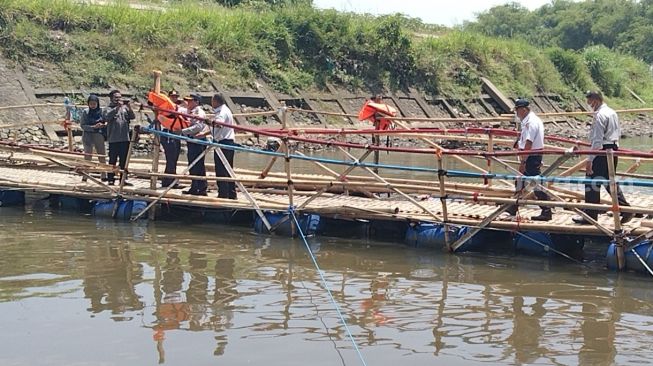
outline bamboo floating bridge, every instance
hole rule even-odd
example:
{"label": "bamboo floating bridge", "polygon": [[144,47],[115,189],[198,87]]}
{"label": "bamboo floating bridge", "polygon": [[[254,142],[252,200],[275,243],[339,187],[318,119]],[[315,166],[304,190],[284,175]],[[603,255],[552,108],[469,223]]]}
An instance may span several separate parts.
{"label": "bamboo floating bridge", "polygon": [[[280,150],[266,151],[244,146],[226,146],[163,132],[152,126],[141,129],[152,137],[156,146],[160,137],[174,138],[207,145],[207,155],[214,151],[222,158],[221,148],[236,150],[237,154],[255,154],[270,161],[262,171],[238,168],[238,157],[230,178],[216,178],[209,169],[208,177],[190,177],[187,165],[179,164],[178,174],[169,175],[161,173],[164,162],[156,147],[151,159],[136,158],[130,153],[128,164],[129,180],[133,185],[110,186],[96,178],[98,172],[118,171],[114,167],[84,160],[84,154],[41,146],[19,144],[9,141],[0,141],[0,188],[9,191],[22,191],[79,198],[92,201],[121,200],[144,201],[148,206],[131,216],[136,219],[147,216],[154,220],[158,207],[173,206],[202,209],[243,210],[255,212],[267,230],[273,231],[285,223],[296,229],[290,216],[271,223],[269,212],[311,214],[334,219],[391,221],[413,225],[438,224],[444,229],[444,245],[452,251],[458,250],[478,233],[489,230],[509,232],[544,232],[552,234],[605,237],[616,242],[619,268],[625,267],[625,253],[653,236],[653,175],[638,172],[642,166],[652,165],[653,153],[622,149],[618,151],[593,151],[582,141],[547,135],[545,149],[540,152],[547,163],[539,177],[524,177],[516,170],[517,158],[522,152],[505,149],[513,144],[518,132],[504,129],[484,127],[485,122],[508,121],[510,117],[501,116],[488,119],[391,118],[395,128],[391,130],[291,127],[287,118],[290,113],[321,113],[281,107],[278,111],[259,113],[255,115],[277,115],[282,124],[277,128],[234,125],[238,133],[279,139]],[[610,164],[610,176],[603,181],[609,186],[636,187],[625,191],[630,207],[619,206],[615,196],[602,192],[601,204],[585,204],[582,186],[589,181],[581,175],[586,155],[596,155],[619,156],[619,171]],[[219,199],[211,192],[209,197],[182,195],[179,189],[159,188],[156,181],[166,176],[186,182],[192,179],[235,181],[239,191],[238,200]],[[429,166],[402,166],[368,161],[372,153],[381,151],[391,154],[416,154],[428,156]],[[393,140],[418,139],[426,148],[370,145],[352,142],[350,136],[390,136]],[[307,156],[294,148],[299,143],[329,146],[342,158]],[[546,222],[529,221],[529,217],[539,214],[539,206],[554,207],[553,220]],[[293,161],[306,161],[322,174],[299,174],[294,170]],[[472,141],[476,149],[447,149],[442,146],[443,141]],[[513,203],[520,207],[518,219],[504,219],[501,214]],[[607,211],[613,215],[600,215],[598,221],[591,220],[583,212],[587,209]],[[551,201],[538,201],[532,193],[535,187],[546,192]],[[528,181],[527,188],[515,194],[513,182],[518,179]],[[570,219],[575,215],[585,216],[592,225],[577,225]],[[620,213],[634,213],[637,217],[623,225],[619,222]],[[406,178],[381,174],[389,170],[403,172]],[[463,122],[464,128],[430,127]],[[283,170],[275,170],[277,159],[283,160]],[[419,172],[421,179],[409,178],[413,172]],[[651,111],[637,110],[637,114]]]}

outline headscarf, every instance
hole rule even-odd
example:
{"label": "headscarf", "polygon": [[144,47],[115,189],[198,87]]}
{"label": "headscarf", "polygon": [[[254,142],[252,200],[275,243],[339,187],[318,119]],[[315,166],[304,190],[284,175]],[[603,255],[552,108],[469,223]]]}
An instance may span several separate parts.
{"label": "headscarf", "polygon": [[99,97],[96,95],[92,94],[88,96],[87,103],[87,104],[93,101],[97,102],[97,106],[95,109],[91,109],[89,105],[88,118],[88,119],[91,123],[95,123],[100,120],[102,119],[102,110],[101,110]]}

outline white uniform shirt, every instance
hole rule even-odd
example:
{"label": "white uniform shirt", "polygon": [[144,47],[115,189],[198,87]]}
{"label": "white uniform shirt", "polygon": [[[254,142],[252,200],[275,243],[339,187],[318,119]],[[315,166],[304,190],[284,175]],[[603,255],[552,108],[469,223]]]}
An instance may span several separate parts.
{"label": "white uniform shirt", "polygon": [[[601,150],[603,145],[614,144],[618,145],[621,133],[620,128],[618,114],[604,103],[595,112],[589,136],[592,150]],[[594,156],[589,156],[590,161],[594,159]]]}
{"label": "white uniform shirt", "polygon": [[522,151],[525,147],[527,141],[531,141],[532,145],[531,149],[535,150],[544,149],[544,126],[542,121],[534,112],[530,111],[521,122],[521,132],[518,144],[518,148]]}
{"label": "white uniform shirt", "polygon": [[193,137],[199,134],[208,134],[208,126],[205,124],[204,119],[206,117],[206,113],[204,111],[201,106],[197,106],[187,113],[201,117],[196,119],[192,118],[190,120],[190,126],[182,130],[182,134],[187,135]]}
{"label": "white uniform shirt", "polygon": [[[218,142],[225,139],[230,140],[235,140],[235,132],[233,128],[219,125],[215,125],[212,129],[212,133],[214,141]],[[223,104],[215,109],[215,114],[214,121],[230,125],[234,125],[233,115],[231,111],[227,106]]]}

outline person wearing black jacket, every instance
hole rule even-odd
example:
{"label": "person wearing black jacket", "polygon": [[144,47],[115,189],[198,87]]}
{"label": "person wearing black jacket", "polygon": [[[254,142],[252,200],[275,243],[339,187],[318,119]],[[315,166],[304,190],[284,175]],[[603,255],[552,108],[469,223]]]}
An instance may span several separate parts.
{"label": "person wearing black jacket", "polygon": [[[102,110],[100,106],[100,102],[98,96],[91,94],[87,100],[88,108],[81,111],[80,116],[80,126],[83,131],[82,140],[85,155],[84,158],[88,161],[92,160],[93,149],[98,156],[98,161],[102,164],[106,164],[105,154],[106,154],[104,131],[106,125],[103,121]],[[103,181],[107,181],[106,173],[102,173],[101,177]],[[86,181],[86,176],[82,181]]]}

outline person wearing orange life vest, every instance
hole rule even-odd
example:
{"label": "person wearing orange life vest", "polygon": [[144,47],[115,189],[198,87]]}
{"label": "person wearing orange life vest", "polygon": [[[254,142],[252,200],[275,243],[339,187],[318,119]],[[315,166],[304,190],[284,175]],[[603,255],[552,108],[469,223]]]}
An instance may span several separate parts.
{"label": "person wearing orange life vest", "polygon": [[[162,136],[160,142],[163,149],[166,160],[165,174],[176,174],[178,161],[181,150],[181,140],[170,137]],[[182,106],[182,102],[179,98],[179,93],[174,89],[168,92],[168,96],[175,105],[178,112],[183,113],[187,112],[186,108]],[[171,177],[163,177],[161,180],[162,187],[168,187],[174,183],[175,179]],[[167,128],[162,128],[162,132],[176,133]],[[173,188],[176,189],[181,189],[184,187],[177,183]]]}

